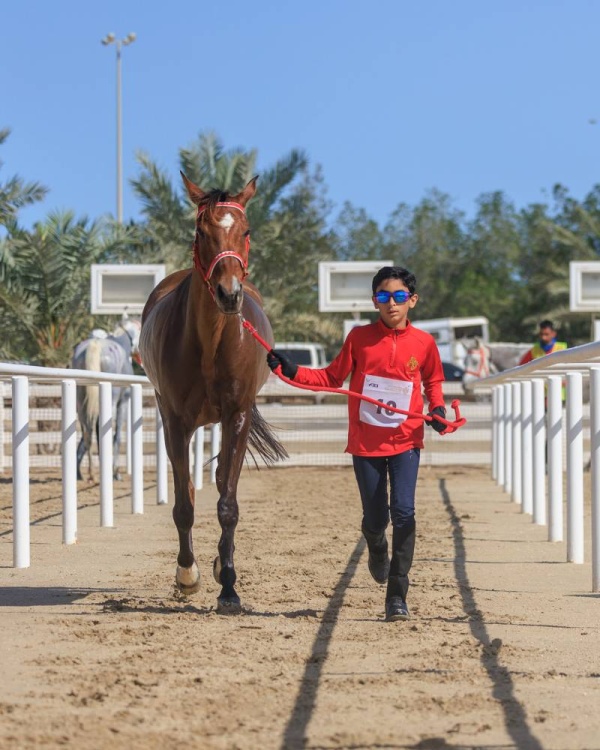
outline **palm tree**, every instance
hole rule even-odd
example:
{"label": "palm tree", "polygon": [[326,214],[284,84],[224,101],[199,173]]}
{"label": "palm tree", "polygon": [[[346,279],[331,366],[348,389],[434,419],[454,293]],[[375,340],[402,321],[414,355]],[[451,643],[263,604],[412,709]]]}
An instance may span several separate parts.
{"label": "palm tree", "polygon": [[[47,188],[36,182],[25,182],[16,174],[5,182],[0,182],[0,225],[6,228],[10,232],[17,231],[17,216],[19,209],[42,200],[48,191]],[[0,130],[0,146],[4,143],[10,134],[10,129],[5,128]],[[0,159],[0,168],[4,165]]]}
{"label": "palm tree", "polygon": [[[167,263],[171,270],[189,265],[191,240],[194,229],[194,207],[189,203],[187,195],[179,181],[174,185],[166,171],[162,169],[145,153],[138,153],[137,158],[141,168],[138,179],[132,180],[132,186],[142,203],[142,213],[146,219],[146,228],[154,244],[153,259]],[[234,194],[240,191],[256,173],[257,152],[253,149],[246,151],[239,148],[226,151],[220,139],[212,132],[198,135],[197,140],[188,147],[179,149],[179,167],[193,181],[205,190],[218,189]],[[257,197],[249,204],[248,215],[253,235],[253,241],[260,245],[261,232],[268,221],[275,206],[294,179],[306,169],[307,159],[302,151],[292,150],[272,167],[261,172]]]}
{"label": "palm tree", "polygon": [[130,241],[130,232],[123,228],[113,231],[112,225],[95,222],[89,224],[86,218],[76,220],[71,212],[51,214],[45,221],[35,224],[32,232],[21,231],[0,241],[0,324],[5,333],[0,342],[0,358],[23,360],[33,363],[51,366],[65,366],[69,362],[72,350],[76,343],[87,336],[94,324],[90,314],[90,264],[122,257]]}

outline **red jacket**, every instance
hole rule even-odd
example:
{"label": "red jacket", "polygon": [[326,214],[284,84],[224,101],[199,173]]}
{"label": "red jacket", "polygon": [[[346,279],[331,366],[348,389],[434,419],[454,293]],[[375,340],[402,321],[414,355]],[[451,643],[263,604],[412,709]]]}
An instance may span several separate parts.
{"label": "red jacket", "polygon": [[444,405],[442,390],[444,376],[438,350],[433,337],[428,333],[415,328],[408,322],[406,329],[390,329],[380,320],[375,323],[352,329],[338,355],[326,369],[299,368],[294,380],[299,383],[340,388],[346,377],[351,373],[350,390],[368,395],[382,401],[381,408],[349,396],[348,402],[349,420],[348,453],[361,456],[385,456],[398,454],[413,448],[423,448],[424,422],[417,418],[405,418],[384,409],[387,404],[412,412],[423,412],[422,384],[431,409]]}

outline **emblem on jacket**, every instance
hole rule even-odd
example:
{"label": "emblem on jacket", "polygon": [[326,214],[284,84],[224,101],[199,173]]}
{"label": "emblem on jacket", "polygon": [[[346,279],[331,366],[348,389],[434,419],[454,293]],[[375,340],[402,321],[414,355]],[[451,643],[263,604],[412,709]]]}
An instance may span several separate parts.
{"label": "emblem on jacket", "polygon": [[408,370],[412,372],[413,371],[417,370],[419,367],[419,363],[417,359],[413,356],[411,356],[406,365]]}

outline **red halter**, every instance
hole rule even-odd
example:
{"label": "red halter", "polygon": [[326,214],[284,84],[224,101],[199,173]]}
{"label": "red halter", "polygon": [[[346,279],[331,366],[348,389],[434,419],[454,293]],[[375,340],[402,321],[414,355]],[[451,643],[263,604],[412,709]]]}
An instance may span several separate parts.
{"label": "red halter", "polygon": [[[214,296],[213,290],[210,284],[210,280],[217,264],[220,260],[226,257],[235,257],[240,263],[244,272],[243,279],[248,275],[248,262],[238,253],[232,250],[226,250],[216,255],[212,260],[207,270],[205,270],[200,261],[199,256],[197,251],[194,252],[194,266],[202,275],[211,293]],[[214,207],[221,207],[234,208],[239,210],[245,215],[245,207],[238,203],[234,202],[217,202]],[[250,249],[250,237],[246,234],[245,243],[245,249],[247,255]],[[198,206],[197,219],[206,210],[207,206]]]}

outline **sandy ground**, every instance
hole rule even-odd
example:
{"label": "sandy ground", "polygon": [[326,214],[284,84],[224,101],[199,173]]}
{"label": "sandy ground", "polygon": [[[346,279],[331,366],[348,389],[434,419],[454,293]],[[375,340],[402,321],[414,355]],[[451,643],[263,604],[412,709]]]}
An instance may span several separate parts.
{"label": "sandy ground", "polygon": [[409,602],[414,617],[408,622],[383,622],[383,590],[368,575],[364,545],[359,536],[359,503],[351,469],[245,470],[240,484],[241,518],[237,536],[236,561],[244,613],[234,618],[214,613],[218,588],[210,573],[219,533],[216,517],[216,490],[210,485],[199,493],[195,546],[204,586],[191,600],[182,600],[173,589],[177,544],[170,506],[155,506],[153,484],[147,484],[145,515],[131,516],[126,482],[116,487],[115,529],[99,529],[98,487],[80,493],[78,544],[61,546],[59,477],[32,475],[32,564],[28,570],[12,570],[10,520],[11,484],[0,481],[0,748],[169,748],[440,748],[593,750],[600,747],[600,597],[591,593],[590,567],[565,564],[565,545],[545,542],[546,530],[533,525],[480,469],[422,469],[418,490],[418,544]]}

